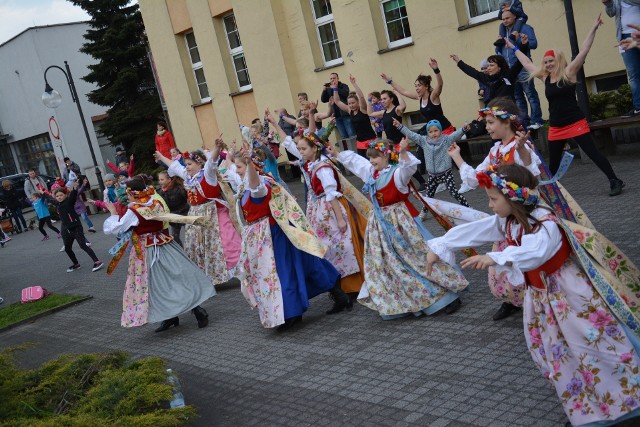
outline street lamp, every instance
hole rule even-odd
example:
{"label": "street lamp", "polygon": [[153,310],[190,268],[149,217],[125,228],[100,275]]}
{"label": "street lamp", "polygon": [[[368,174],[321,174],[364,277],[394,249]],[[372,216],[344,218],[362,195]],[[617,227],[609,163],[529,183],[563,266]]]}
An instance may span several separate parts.
{"label": "street lamp", "polygon": [[53,89],[49,84],[47,80],[47,72],[52,68],[59,69],[65,76],[70,89],[72,100],[77,106],[80,117],[93,162],[94,167],[99,186],[102,192],[105,189],[100,169],[98,165],[96,157],[85,120],[81,107],[78,95],[73,81],[71,71],[67,61],[64,61],[66,71],[57,65],[53,65],[46,68],[44,72],[45,90],[42,96],[42,101],[45,106],[49,108],[56,108],[60,106],[62,102],[62,98],[59,92]]}

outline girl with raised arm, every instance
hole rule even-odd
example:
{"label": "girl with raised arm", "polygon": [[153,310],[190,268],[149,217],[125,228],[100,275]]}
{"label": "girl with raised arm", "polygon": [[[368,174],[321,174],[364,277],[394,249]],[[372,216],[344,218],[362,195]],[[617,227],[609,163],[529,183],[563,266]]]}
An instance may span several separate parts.
{"label": "girl with raised arm", "polygon": [[210,277],[214,285],[226,282],[233,276],[233,269],[237,264],[240,254],[241,238],[233,224],[229,214],[228,203],[223,200],[217,174],[217,164],[219,152],[224,145],[222,139],[218,137],[208,159],[202,150],[190,152],[184,152],[183,156],[186,166],[182,166],[178,160],[171,160],[158,151],[154,155],[156,159],[168,166],[168,172],[171,177],[177,176],[183,179],[189,203],[191,207],[188,214],[192,216],[203,216],[209,218],[210,222],[202,227],[189,224],[185,226],[184,250],[188,257]]}
{"label": "girl with raised arm", "polygon": [[[456,311],[462,304],[457,294],[469,284],[460,272],[449,266],[436,270],[430,275],[426,274],[426,255],[428,251],[426,240],[433,238],[418,218],[418,212],[409,201],[409,181],[416,171],[419,161],[407,151],[408,139],[402,139],[399,145],[400,155],[395,151],[390,140],[376,140],[367,151],[369,162],[351,150],[338,153],[336,158],[349,170],[365,182],[364,192],[368,194],[374,207],[369,216],[366,230],[364,262],[365,281],[358,297],[360,303],[378,312],[384,320],[411,315],[433,314],[443,309],[448,314]],[[331,148],[329,152],[334,155],[335,151]]]}
{"label": "girl with raised arm", "polygon": [[358,154],[365,157],[370,142],[374,141],[377,137],[375,132],[372,127],[370,118],[368,114],[367,101],[361,89],[356,82],[355,76],[350,75],[350,80],[357,94],[350,94],[347,98],[348,105],[341,101],[338,92],[337,82],[332,83],[334,105],[343,111],[349,114],[352,126],[356,135],[356,146]]}
{"label": "girl with raised arm", "polygon": [[[579,107],[576,98],[576,88],[577,74],[582,67],[594,40],[597,30],[603,22],[600,14],[585,39],[577,56],[568,64],[563,52],[559,50],[549,50],[545,52],[541,67],[536,67],[529,58],[508,40],[506,40],[507,46],[514,50],[519,61],[529,73],[531,78],[537,78],[544,82],[545,92],[549,106],[549,125],[548,144],[550,157],[549,166],[551,173],[555,174],[558,170],[567,140],[572,138],[606,176],[609,180],[610,186],[610,196],[620,195],[625,183],[617,177],[610,163],[602,153],[596,148],[595,141],[583,112]],[[523,36],[523,42],[526,42],[526,36]]]}

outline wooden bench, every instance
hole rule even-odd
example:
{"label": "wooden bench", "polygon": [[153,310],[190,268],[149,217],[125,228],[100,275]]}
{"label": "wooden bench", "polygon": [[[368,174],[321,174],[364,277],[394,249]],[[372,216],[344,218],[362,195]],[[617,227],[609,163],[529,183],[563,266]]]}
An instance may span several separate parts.
{"label": "wooden bench", "polygon": [[635,116],[631,117],[613,117],[601,120],[594,121],[589,124],[591,130],[594,134],[597,147],[607,156],[616,154],[616,145],[620,143],[633,142],[638,142],[640,139],[635,139],[635,136],[632,137],[633,140],[626,141],[623,135],[625,132],[620,132],[620,136],[617,131],[614,139],[614,131],[617,129],[621,129],[633,127],[640,127],[640,116]]}

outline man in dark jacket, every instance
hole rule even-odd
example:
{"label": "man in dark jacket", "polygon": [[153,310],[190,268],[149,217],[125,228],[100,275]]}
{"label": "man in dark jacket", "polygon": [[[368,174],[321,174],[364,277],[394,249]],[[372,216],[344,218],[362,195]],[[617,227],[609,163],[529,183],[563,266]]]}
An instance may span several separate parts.
{"label": "man in dark jacket", "polygon": [[63,172],[63,178],[65,182],[68,182],[70,177],[70,171],[73,171],[75,173],[76,177],[82,174],[79,165],[71,160],[70,160],[69,156],[64,158],[65,168]]}
{"label": "man in dark jacket", "polygon": [[3,198],[7,208],[16,225],[16,232],[21,234],[23,230],[28,232],[28,228],[24,217],[22,213],[21,200],[24,196],[24,193],[18,191],[9,180],[2,181],[3,193]]}
{"label": "man in dark jacket", "polygon": [[[337,82],[337,87],[340,100],[344,103],[348,104],[347,98],[350,92],[349,86],[339,81],[339,77],[337,73],[331,73],[330,78],[330,83],[325,83],[321,96],[321,101],[324,103],[328,103],[333,96],[333,90],[330,85]],[[342,138],[345,139],[355,137],[355,133],[352,127],[350,118],[348,113],[344,112],[337,108],[334,108],[334,114],[336,121],[336,126]]]}

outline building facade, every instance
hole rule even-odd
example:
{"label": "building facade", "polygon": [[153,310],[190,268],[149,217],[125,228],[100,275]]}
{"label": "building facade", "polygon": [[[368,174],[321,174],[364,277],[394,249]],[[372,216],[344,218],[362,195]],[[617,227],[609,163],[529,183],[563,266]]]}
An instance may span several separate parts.
{"label": "building facade", "polygon": [[0,46],[0,121],[2,128],[0,139],[0,176],[21,173],[33,168],[46,175],[60,176],[63,157],[71,157],[88,176],[93,185],[97,184],[91,155],[76,105],[72,100],[70,90],[64,74],[59,70],[51,68],[47,74],[48,83],[64,98],[59,108],[51,109],[44,106],[41,98],[44,91],[44,71],[51,65],[56,65],[64,69],[64,61],[68,61],[74,82],[82,107],[91,140],[99,165],[104,165],[103,158],[92,122],[92,117],[105,114],[106,108],[88,102],[86,94],[95,89],[95,85],[85,82],[81,78],[88,73],[88,66],[95,62],[91,57],[78,51],[84,42],[83,36],[89,26],[84,22],[34,27],[27,29]]}
{"label": "building facade", "polygon": [[[223,132],[227,140],[240,137],[238,123],[248,124],[253,118],[262,117],[265,108],[285,107],[289,112],[298,112],[297,93],[307,92],[311,101],[318,99],[330,73],[338,73],[342,82],[349,84],[349,74],[354,75],[364,92],[379,91],[388,87],[379,75],[384,72],[406,88],[411,88],[418,74],[433,74],[427,63],[430,56],[437,59],[445,82],[441,99],[445,114],[456,127],[477,117],[477,82],[463,74],[448,56],[456,54],[467,63],[478,68],[481,60],[494,53],[493,43],[498,36],[497,0],[138,0],[177,144],[181,149],[194,149]],[[539,46],[533,53],[534,62],[540,62],[544,51],[555,47],[571,54],[563,4],[561,0],[529,0],[523,6],[537,35]],[[605,24],[599,31],[585,67],[589,88],[603,87],[624,77],[624,65],[616,47],[614,21],[605,17]],[[574,1],[576,25],[580,41],[584,38],[603,8],[600,1]],[[413,125],[418,119],[418,101],[407,100],[406,122]],[[545,118],[547,107],[542,85],[537,82]],[[320,104],[319,110],[324,111],[327,104]]]}

